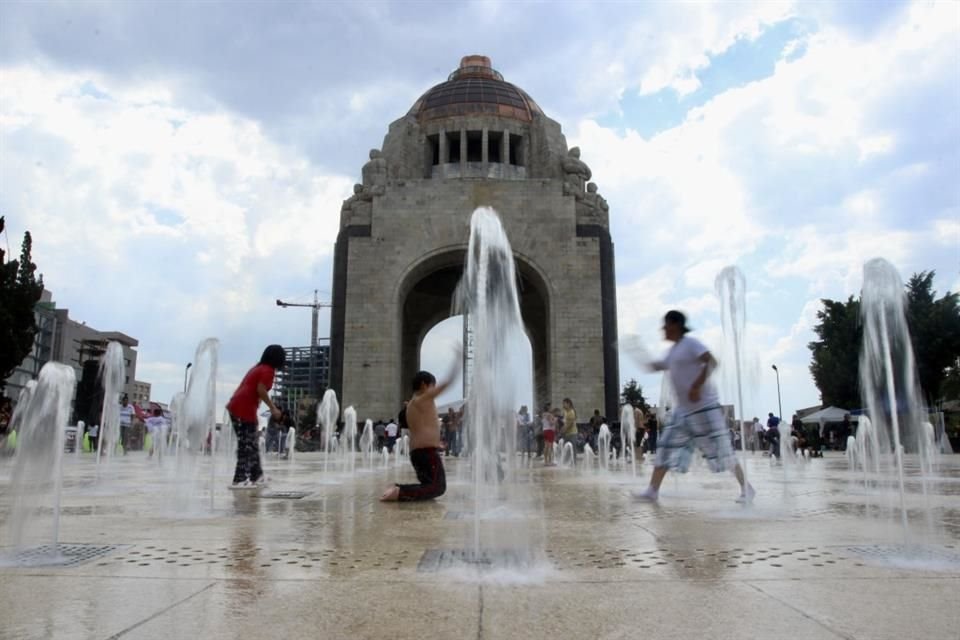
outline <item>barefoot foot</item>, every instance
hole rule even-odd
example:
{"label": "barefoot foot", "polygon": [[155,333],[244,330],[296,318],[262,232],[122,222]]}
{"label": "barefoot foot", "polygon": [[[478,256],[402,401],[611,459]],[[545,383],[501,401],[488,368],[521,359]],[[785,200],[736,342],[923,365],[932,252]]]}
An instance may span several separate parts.
{"label": "barefoot foot", "polygon": [[399,497],[399,487],[393,486],[385,491],[381,496],[380,500],[385,502],[398,501]]}

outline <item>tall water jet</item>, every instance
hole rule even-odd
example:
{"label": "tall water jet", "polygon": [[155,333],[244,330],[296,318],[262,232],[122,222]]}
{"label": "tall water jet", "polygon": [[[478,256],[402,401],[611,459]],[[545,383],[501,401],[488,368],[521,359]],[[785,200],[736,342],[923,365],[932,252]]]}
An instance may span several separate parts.
{"label": "tall water jet", "polygon": [[609,464],[611,449],[611,435],[610,430],[607,424],[603,423],[600,428],[597,441],[598,445],[599,467],[606,472],[609,468]]}
{"label": "tall water jet", "polygon": [[292,463],[294,462],[296,443],[296,431],[295,427],[290,427],[287,432],[286,445],[286,453],[288,460]]}
{"label": "tall water jet", "polygon": [[[219,341],[214,338],[207,338],[200,342],[196,349],[186,394],[177,394],[171,404],[177,436],[175,455],[175,510],[179,512],[203,509],[199,499],[203,491],[204,480],[201,476],[199,459],[207,446],[213,446],[216,417],[216,381],[217,377]],[[211,455],[210,464],[209,507],[212,511],[216,484],[216,459]]]}
{"label": "tall water jet", "polygon": [[[48,540],[56,547],[59,535],[60,500],[62,485],[62,462],[65,432],[76,382],[73,367],[50,361],[42,368],[36,386],[24,388],[17,406],[16,424],[18,431],[17,448],[11,480],[11,491],[14,498],[10,522],[10,538],[15,548],[22,548],[28,537]],[[50,530],[41,536],[36,533],[37,524],[34,514],[38,506],[44,506],[52,502],[53,517]]]}
{"label": "tall water jet", "polygon": [[[900,519],[907,541],[910,535],[905,492],[904,452],[919,454],[921,466],[921,486],[926,500],[931,470],[928,465],[932,457],[927,440],[923,435],[927,414],[920,391],[913,350],[905,313],[905,290],[897,270],[883,258],[876,258],[864,264],[864,279],[861,297],[861,314],[863,326],[863,345],[860,358],[860,377],[861,391],[880,449],[878,455],[885,457],[892,447],[899,498]],[[930,519],[929,507],[925,512]]]}
{"label": "tall water jet", "polygon": [[373,466],[373,458],[375,454],[376,446],[376,439],[372,419],[366,419],[360,441],[360,448],[363,458],[368,466]]}
{"label": "tall water jet", "polygon": [[355,445],[357,437],[357,418],[356,411],[353,406],[348,406],[343,413],[344,425],[339,453],[341,461],[341,468],[344,473],[354,474],[355,469]]}
{"label": "tall water jet", "polygon": [[98,464],[104,456],[108,462],[114,454],[119,441],[120,417],[120,395],[124,387],[125,379],[125,366],[122,346],[117,341],[110,341],[100,363],[99,372],[104,391],[99,434],[97,458]]}
{"label": "tall water jet", "polygon": [[185,395],[183,392],[178,392],[171,398],[169,409],[171,416],[171,423],[169,428],[170,434],[168,445],[168,455],[172,455],[175,461],[179,461],[179,454],[181,447],[181,443],[185,436],[185,417],[183,408]]}
{"label": "tall water jet", "polygon": [[331,389],[327,389],[323,396],[317,411],[317,420],[322,429],[323,446],[324,456],[324,474],[327,474],[331,452],[332,438],[336,430],[336,425],[339,415],[339,404],[337,400],[336,393]]}
{"label": "tall water jet", "polygon": [[741,438],[741,452],[744,486],[748,485],[746,450],[745,444],[747,440],[743,416],[743,350],[746,322],[745,279],[738,267],[730,265],[722,269],[715,279],[715,289],[720,300],[722,324],[725,341],[727,345],[727,356],[733,360],[737,398],[738,403],[733,416],[739,424]]}
{"label": "tall water jet", "polygon": [[37,386],[37,380],[31,380],[27,382],[18,395],[17,403],[11,416],[8,427],[8,431],[12,434],[21,432],[24,422],[24,418],[28,413],[30,403]]}
{"label": "tall water jet", "polygon": [[[520,313],[516,287],[517,276],[511,247],[499,218],[492,208],[482,207],[475,210],[471,218],[469,243],[464,273],[456,291],[454,311],[464,315],[473,339],[473,362],[466,382],[468,389],[466,417],[472,457],[475,511],[474,518],[474,553],[480,554],[480,516],[484,503],[500,495],[500,484],[514,475],[516,440],[515,436],[516,384],[514,379],[515,359],[518,347],[526,338]],[[506,469],[501,459],[501,452],[506,453]]]}
{"label": "tall water jet", "polygon": [[216,383],[218,364],[219,341],[215,338],[207,338],[198,345],[195,354],[188,387],[183,404],[185,434],[190,452],[200,453],[204,447],[208,436],[215,427],[216,419]]}
{"label": "tall water jet", "polygon": [[629,451],[632,468],[632,474],[635,478],[637,474],[636,463],[636,444],[635,440],[636,428],[633,407],[629,404],[624,404],[621,410],[620,418],[621,440],[621,445],[624,451],[625,457]]}

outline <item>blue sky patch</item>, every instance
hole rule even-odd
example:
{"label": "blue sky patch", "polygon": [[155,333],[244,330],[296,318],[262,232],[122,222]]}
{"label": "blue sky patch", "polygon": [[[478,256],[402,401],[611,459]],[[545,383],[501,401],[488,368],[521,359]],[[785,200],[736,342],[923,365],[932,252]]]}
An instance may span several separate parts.
{"label": "blue sky patch", "polygon": [[[714,97],[728,90],[771,76],[787,45],[809,33],[814,25],[807,20],[792,18],[769,27],[754,40],[740,39],[724,52],[710,59],[710,65],[696,73],[701,85],[697,90],[682,97],[674,89],[666,88],[654,94],[642,95],[635,89],[627,90],[620,102],[621,114],[612,114],[598,121],[601,126],[617,129],[622,133],[628,128],[637,131],[647,139],[658,133],[681,124],[689,110],[701,106]],[[802,45],[790,52],[789,59],[795,59],[803,55]]]}

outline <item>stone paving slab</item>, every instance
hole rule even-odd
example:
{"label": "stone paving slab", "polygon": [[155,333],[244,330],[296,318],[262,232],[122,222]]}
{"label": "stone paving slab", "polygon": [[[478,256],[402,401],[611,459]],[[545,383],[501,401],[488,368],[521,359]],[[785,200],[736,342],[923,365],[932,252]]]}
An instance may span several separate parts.
{"label": "stone paving slab", "polygon": [[[322,472],[322,457],[304,453],[293,463],[267,460],[272,490],[308,493],[297,500],[263,498],[227,491],[229,469],[221,460],[211,503],[208,466],[200,469],[198,485],[177,505],[183,489],[175,478],[133,453],[100,478],[89,459],[67,461],[60,540],[119,548],[75,567],[0,568],[1,638],[346,638],[686,638],[703,636],[721,638],[960,638],[955,601],[960,585],[960,491],[960,455],[942,461],[939,482],[925,498],[917,478],[907,478],[911,536],[931,561],[912,565],[894,562],[905,538],[890,492],[867,492],[839,456],[813,461],[788,475],[762,458],[751,459],[747,470],[758,489],[757,503],[747,509],[733,502],[736,486],[731,477],[698,470],[684,477],[667,478],[659,505],[633,502],[628,491],[645,483],[623,470],[607,474],[592,470],[524,468],[509,495],[484,503],[477,521],[466,461],[447,459],[450,487],[445,497],[432,503],[383,505],[376,498],[387,483],[413,479],[408,467],[364,469],[351,478]],[[524,558],[522,567],[491,568],[480,563],[459,565],[450,558],[469,557],[475,534],[494,557]],[[10,513],[9,459],[0,462],[0,552],[9,551],[3,522]],[[650,466],[641,464],[637,478],[646,478]],[[927,505],[932,523],[925,522],[920,508]]]}

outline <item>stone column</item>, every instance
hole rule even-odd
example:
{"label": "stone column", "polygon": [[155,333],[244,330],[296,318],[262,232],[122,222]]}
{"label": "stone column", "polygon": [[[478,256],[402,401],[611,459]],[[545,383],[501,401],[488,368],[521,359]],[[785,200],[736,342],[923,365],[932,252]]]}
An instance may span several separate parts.
{"label": "stone column", "polygon": [[483,164],[485,169],[489,161],[488,138],[488,128],[483,126],[482,131],[482,154],[481,161]]}
{"label": "stone column", "polygon": [[460,174],[461,176],[465,175],[465,167],[467,160],[467,133],[466,129],[462,128],[460,130]]}
{"label": "stone column", "polygon": [[447,152],[447,134],[445,129],[441,127],[439,134],[439,164],[441,172],[441,176],[445,174],[443,167],[448,161]]}
{"label": "stone column", "polygon": [[503,164],[510,164],[510,134],[509,129],[504,129],[502,133],[503,138],[501,152],[501,160]]}

